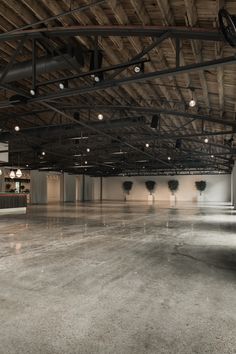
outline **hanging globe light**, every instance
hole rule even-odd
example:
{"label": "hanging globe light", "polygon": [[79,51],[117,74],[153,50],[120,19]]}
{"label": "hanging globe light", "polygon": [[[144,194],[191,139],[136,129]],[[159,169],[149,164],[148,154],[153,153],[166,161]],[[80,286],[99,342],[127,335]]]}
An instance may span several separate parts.
{"label": "hanging globe light", "polygon": [[22,173],[20,169],[17,169],[16,174],[16,175],[18,178],[22,177]]}
{"label": "hanging globe light", "polygon": [[12,169],[9,175],[11,179],[14,179],[15,177],[15,173]]}

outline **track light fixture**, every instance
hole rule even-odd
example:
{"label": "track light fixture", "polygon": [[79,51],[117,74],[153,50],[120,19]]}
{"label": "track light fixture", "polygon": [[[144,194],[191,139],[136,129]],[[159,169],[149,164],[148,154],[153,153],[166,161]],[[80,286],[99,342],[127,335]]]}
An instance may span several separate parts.
{"label": "track light fixture", "polygon": [[195,107],[196,105],[196,101],[192,98],[189,102],[189,106],[191,107]]}
{"label": "track light fixture", "polygon": [[30,88],[30,94],[31,96],[35,96],[36,94],[36,90],[32,88],[31,90]]}
{"label": "track light fixture", "polygon": [[66,88],[68,88],[68,80],[62,80],[64,81],[59,82],[59,88],[62,90]]}
{"label": "track light fixture", "polygon": [[189,102],[189,107],[191,107],[191,108],[196,106],[196,101],[193,96],[194,88],[190,88],[191,92],[191,96],[192,96],[190,101]]}
{"label": "track light fixture", "polygon": [[135,65],[134,68],[134,72],[138,74],[139,73],[144,72],[144,62],[140,63],[139,65]]}

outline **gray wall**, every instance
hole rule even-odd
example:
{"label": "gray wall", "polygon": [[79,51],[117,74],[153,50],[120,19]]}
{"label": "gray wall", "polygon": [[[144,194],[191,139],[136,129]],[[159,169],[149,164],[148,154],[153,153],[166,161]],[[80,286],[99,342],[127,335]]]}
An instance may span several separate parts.
{"label": "gray wall", "polygon": [[64,202],[75,202],[76,200],[76,176],[74,175],[70,175],[66,173],[65,172],[63,177],[64,193]]}
{"label": "gray wall", "polygon": [[32,170],[31,173],[30,191],[31,195],[31,203],[34,204],[43,204],[47,203],[47,172],[37,171],[39,170]]}
{"label": "gray wall", "polygon": [[236,163],[235,161],[234,166],[231,177],[231,181],[232,191],[231,195],[232,199],[232,203],[236,209]]}

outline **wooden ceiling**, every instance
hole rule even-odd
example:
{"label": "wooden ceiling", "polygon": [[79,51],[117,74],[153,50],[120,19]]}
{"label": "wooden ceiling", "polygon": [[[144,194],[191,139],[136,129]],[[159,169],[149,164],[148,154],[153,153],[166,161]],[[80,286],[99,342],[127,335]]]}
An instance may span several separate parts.
{"label": "wooden ceiling", "polygon": [[[196,70],[195,64],[235,56],[235,50],[223,38],[219,31],[218,16],[219,9],[224,7],[232,14],[236,13],[236,1],[215,0],[110,0],[105,1],[77,0],[0,0],[0,61],[2,77],[18,63],[34,60],[32,46],[36,48],[36,62],[42,57],[65,54],[65,48],[73,47],[85,58],[84,66],[72,66],[69,62],[61,69],[38,75],[32,81],[32,75],[9,82],[0,76],[0,121],[2,140],[10,140],[10,164],[16,164],[19,159],[22,166],[27,164],[32,168],[60,169],[75,173],[83,172],[93,175],[187,173],[230,173],[235,154],[234,138],[235,124],[236,71],[235,63],[214,65]],[[103,58],[102,69],[107,68],[101,81],[96,84],[92,75],[80,76],[89,71],[91,54],[95,49],[102,52]],[[145,59],[144,71],[136,75],[133,65],[109,70],[111,66],[128,63],[138,56],[138,60]],[[170,31],[202,31],[201,39],[192,39],[187,36],[169,36]],[[68,81],[68,89],[60,90],[57,82],[47,84],[43,83],[78,75],[78,77]],[[160,76],[159,72],[180,67],[194,66],[186,71]],[[149,127],[154,114],[160,114],[157,130]],[[12,96],[19,94],[26,98],[21,104],[12,103]],[[141,32],[148,28],[159,29],[156,35],[146,36]],[[35,97],[30,96],[30,91],[35,84],[38,88]],[[138,54],[156,42],[152,49],[142,56]],[[204,39],[208,32],[216,36],[216,40]],[[154,72],[158,74],[136,80],[141,75]],[[72,35],[65,35],[62,29],[69,30],[73,27]],[[195,107],[189,107],[189,102],[192,98],[197,102]],[[104,115],[102,123],[97,120],[98,112]],[[124,30],[128,27],[134,32],[119,32],[119,28]],[[181,148],[176,147],[176,139],[181,139]],[[83,29],[91,29],[91,33],[82,34]],[[20,132],[13,131],[16,125],[20,126]],[[47,152],[45,157],[40,156],[42,151]],[[204,143],[206,136],[209,141]]]}

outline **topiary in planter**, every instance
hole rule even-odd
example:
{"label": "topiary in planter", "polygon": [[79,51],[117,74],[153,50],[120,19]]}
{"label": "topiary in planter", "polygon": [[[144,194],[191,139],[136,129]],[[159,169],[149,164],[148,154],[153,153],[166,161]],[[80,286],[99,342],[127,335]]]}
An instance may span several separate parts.
{"label": "topiary in planter", "polygon": [[156,182],[154,181],[149,180],[145,182],[146,187],[149,192],[150,192],[150,194],[151,196],[155,188]]}
{"label": "topiary in planter", "polygon": [[123,189],[126,194],[129,194],[130,190],[131,191],[133,183],[132,181],[124,181],[123,184]]}
{"label": "topiary in planter", "polygon": [[169,180],[168,182],[168,186],[172,194],[173,196],[174,194],[178,189],[179,183],[179,181],[177,180]]}
{"label": "topiary in planter", "polygon": [[200,196],[202,193],[206,188],[206,181],[200,180],[202,181],[196,181],[195,184],[197,190],[200,191]]}

